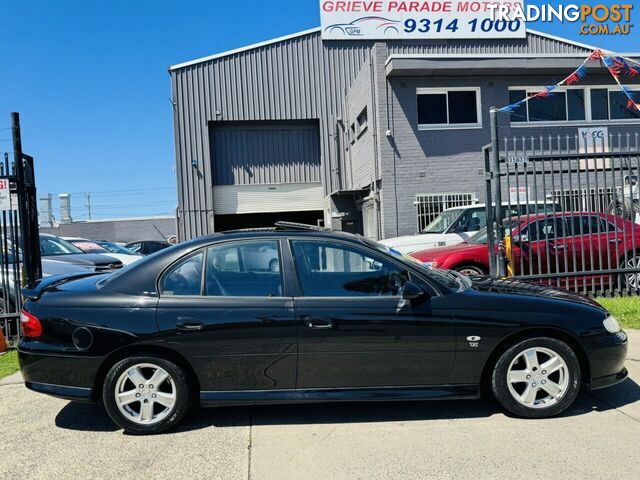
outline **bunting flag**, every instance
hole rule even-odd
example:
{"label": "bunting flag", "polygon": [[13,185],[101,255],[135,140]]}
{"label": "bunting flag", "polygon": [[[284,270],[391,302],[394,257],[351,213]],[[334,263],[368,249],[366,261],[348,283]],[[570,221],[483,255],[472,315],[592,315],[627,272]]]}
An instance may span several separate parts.
{"label": "bunting flag", "polygon": [[640,104],[635,99],[632,91],[621,83],[620,77],[624,76],[633,77],[638,74],[638,67],[633,67],[628,63],[637,63],[632,60],[623,57],[609,56],[605,56],[601,59],[628,100],[626,108],[632,111],[640,112]]}
{"label": "bunting flag", "polygon": [[554,85],[545,87],[544,90],[533,93],[528,93],[522,100],[506,106],[497,110],[498,112],[507,113],[512,113],[522,105],[531,100],[537,98],[544,98],[550,96],[558,87],[574,85],[584,79],[587,75],[587,63],[595,61],[600,61],[609,71],[620,88],[628,98],[627,109],[640,112],[640,103],[637,102],[632,91],[623,85],[621,81],[621,77],[628,77],[632,78],[640,75],[640,62],[629,58],[614,55],[601,49],[597,49],[583,62],[581,66],[560,82]]}

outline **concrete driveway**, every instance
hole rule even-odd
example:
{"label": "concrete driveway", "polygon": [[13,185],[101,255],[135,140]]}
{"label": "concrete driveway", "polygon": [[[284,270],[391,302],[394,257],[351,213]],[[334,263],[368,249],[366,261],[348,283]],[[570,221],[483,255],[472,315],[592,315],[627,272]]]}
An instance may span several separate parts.
{"label": "concrete driveway", "polygon": [[161,478],[178,479],[406,479],[492,478],[639,479],[640,472],[640,332],[631,332],[631,348],[627,364],[632,376],[621,385],[591,394],[581,394],[573,408],[561,417],[548,420],[528,421],[508,417],[491,401],[279,406],[225,408],[194,411],[178,431],[152,437],[126,436],[112,424],[101,406],[71,403],[28,392],[21,383],[0,386],[0,479],[119,479]]}

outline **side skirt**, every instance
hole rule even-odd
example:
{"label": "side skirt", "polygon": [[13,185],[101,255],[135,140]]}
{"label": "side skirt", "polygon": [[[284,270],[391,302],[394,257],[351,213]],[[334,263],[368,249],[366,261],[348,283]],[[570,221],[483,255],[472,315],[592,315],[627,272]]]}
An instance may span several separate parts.
{"label": "side skirt", "polygon": [[200,396],[200,402],[202,406],[249,405],[260,404],[313,403],[351,401],[395,401],[457,399],[476,399],[480,397],[480,387],[476,385],[447,385],[443,386],[413,387],[342,388],[338,389],[302,389],[280,390],[250,390],[228,391],[201,391]]}

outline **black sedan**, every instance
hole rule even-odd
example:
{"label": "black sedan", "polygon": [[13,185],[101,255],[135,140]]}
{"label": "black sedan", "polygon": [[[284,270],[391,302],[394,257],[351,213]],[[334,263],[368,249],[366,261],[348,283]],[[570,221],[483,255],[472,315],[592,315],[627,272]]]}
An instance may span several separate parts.
{"label": "black sedan", "polygon": [[[429,270],[363,237],[281,222],[275,230],[219,234],[176,245],[109,275],[88,274],[42,280],[23,290],[27,299],[21,319],[24,337],[19,346],[20,365],[28,389],[72,400],[102,401],[115,423],[132,433],[157,433],[176,425],[195,401],[205,406],[298,402],[383,400],[478,399],[482,387],[489,388],[505,409],[521,417],[539,418],[557,415],[572,404],[580,388],[596,389],[615,384],[626,377],[627,336],[608,312],[589,299],[546,287],[484,277],[470,279],[454,272]],[[279,269],[269,269],[269,261],[256,261],[259,253],[278,256]]]}

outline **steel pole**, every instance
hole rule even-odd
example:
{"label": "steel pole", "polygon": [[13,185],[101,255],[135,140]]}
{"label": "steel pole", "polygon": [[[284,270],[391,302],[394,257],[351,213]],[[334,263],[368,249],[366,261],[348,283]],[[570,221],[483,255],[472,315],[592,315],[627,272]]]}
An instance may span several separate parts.
{"label": "steel pole", "polygon": [[501,277],[505,276],[506,270],[504,243],[504,229],[503,220],[502,197],[499,148],[498,135],[498,119],[497,115],[498,111],[495,107],[491,107],[490,112],[491,134],[491,148],[493,177],[495,190],[494,190],[496,229],[496,239],[498,246],[498,250],[496,258],[496,274]]}
{"label": "steel pole", "polygon": [[35,190],[35,182],[32,162],[28,161],[29,173],[29,188],[27,188],[27,176],[25,172],[25,156],[22,150],[20,122],[19,112],[12,112],[11,117],[14,157],[14,164],[18,202],[18,209],[22,250],[23,269],[21,275],[23,286],[28,284],[40,278],[42,270],[40,256],[37,220],[37,208]]}

